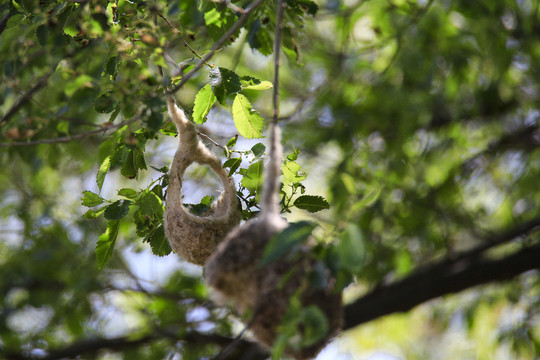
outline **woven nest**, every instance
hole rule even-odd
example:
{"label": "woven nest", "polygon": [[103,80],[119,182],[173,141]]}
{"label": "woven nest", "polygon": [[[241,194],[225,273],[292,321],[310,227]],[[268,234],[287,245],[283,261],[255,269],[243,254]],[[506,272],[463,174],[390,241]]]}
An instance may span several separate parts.
{"label": "woven nest", "polygon": [[[241,226],[236,227],[219,246],[206,262],[205,276],[209,284],[215,291],[218,302],[232,304],[237,312],[250,323],[250,329],[260,343],[268,347],[273,345],[278,335],[278,327],[281,323],[290,303],[290,298],[301,289],[300,299],[303,307],[314,305],[318,307],[327,318],[329,330],[324,338],[304,348],[290,347],[286,350],[287,354],[298,359],[308,359],[316,355],[328,341],[338,333],[342,325],[342,311],[341,294],[333,292],[333,281],[328,274],[328,286],[324,288],[315,288],[308,279],[316,262],[307,247],[301,250],[301,255],[291,259],[284,258],[259,267],[265,246],[275,234],[284,229],[288,224],[282,219],[276,216],[252,220]],[[297,329],[301,335],[303,329]]]}
{"label": "woven nest", "polygon": [[[166,234],[172,249],[187,261],[199,265],[204,265],[205,261],[214,250],[219,242],[224,239],[227,233],[240,223],[241,215],[236,196],[236,191],[234,183],[222,166],[220,160],[212,153],[206,147],[198,138],[195,127],[187,119],[182,111],[170,100],[168,104],[170,114],[179,129],[179,145],[174,157],[170,170],[169,184],[167,192],[166,209],[164,219]],[[223,187],[223,191],[218,200],[214,202],[208,210],[199,216],[192,214],[182,203],[182,191],[183,177],[187,167],[195,162],[204,165],[208,165],[219,177]]]}

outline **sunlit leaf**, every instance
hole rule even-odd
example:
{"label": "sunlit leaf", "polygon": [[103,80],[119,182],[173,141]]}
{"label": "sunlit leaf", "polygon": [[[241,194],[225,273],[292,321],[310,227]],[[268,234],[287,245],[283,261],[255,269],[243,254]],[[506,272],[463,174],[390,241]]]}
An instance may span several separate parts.
{"label": "sunlit leaf", "polygon": [[98,242],[97,242],[95,251],[98,262],[98,265],[101,270],[104,267],[105,263],[109,261],[112,256],[114,249],[115,243],[118,235],[119,225],[119,221],[110,221],[105,232],[100,236]]}
{"label": "sunlit leaf", "polygon": [[246,187],[248,189],[252,190],[256,190],[260,188],[262,184],[263,161],[258,161],[249,166],[241,181],[242,186]]}
{"label": "sunlit leaf", "polygon": [[194,122],[198,124],[202,124],[206,121],[206,117],[216,100],[216,97],[212,91],[210,84],[206,84],[197,94],[195,98],[193,113],[193,118]]}
{"label": "sunlit leaf", "polygon": [[259,113],[254,109],[248,99],[243,94],[237,94],[234,100],[232,108],[233,118],[238,132],[247,139],[260,138],[262,135],[263,120]]}
{"label": "sunlit leaf", "polygon": [[105,177],[109,170],[111,166],[111,157],[107,156],[103,161],[101,164],[96,177],[96,182],[100,191],[101,191]]}
{"label": "sunlit leaf", "polygon": [[90,191],[83,191],[83,197],[81,200],[82,205],[89,207],[93,207],[101,204],[105,201],[104,200],[101,196]]}

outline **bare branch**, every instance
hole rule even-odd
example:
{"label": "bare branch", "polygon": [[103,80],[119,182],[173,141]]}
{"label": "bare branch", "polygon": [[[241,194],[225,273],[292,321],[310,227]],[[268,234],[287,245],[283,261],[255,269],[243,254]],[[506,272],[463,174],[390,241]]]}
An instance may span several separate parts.
{"label": "bare branch", "polygon": [[201,61],[190,71],[182,77],[181,81],[172,89],[166,92],[166,94],[172,94],[176,92],[203,66],[212,58],[216,51],[220,49],[229,39],[242,25],[253,11],[266,0],[257,0],[248,7],[242,15],[232,27],[215,43],[211,49],[206,55],[202,57]]}
{"label": "bare branch", "polygon": [[[348,329],[386,315],[398,312],[406,312],[418,305],[434,298],[461,291],[478,285],[508,280],[526,271],[540,268],[540,244],[535,244],[507,256],[497,259],[490,259],[483,254],[490,246],[485,245],[465,253],[454,259],[449,259],[425,267],[397,282],[379,287],[346,307],[344,319],[345,323],[344,329]],[[540,225],[540,219],[535,220],[518,226],[491,242],[492,246],[505,242],[535,229]]]}
{"label": "bare branch", "polygon": [[86,132],[70,136],[61,137],[48,139],[43,139],[31,141],[24,141],[14,142],[0,143],[0,147],[23,146],[33,146],[43,144],[65,143],[81,139],[92,135],[106,132],[108,130],[119,128],[132,123],[139,120],[139,117],[117,124],[105,125],[99,129]]}
{"label": "bare branch", "polygon": [[0,22],[0,36],[6,28],[8,20],[12,16],[11,12],[8,12],[2,19]]}
{"label": "bare branch", "polygon": [[21,97],[4,115],[0,120],[0,125],[4,124],[10,118],[26,103],[31,99],[32,95],[42,88],[47,84],[48,79],[52,74],[55,71],[53,70],[39,79],[36,84]]}
{"label": "bare branch", "polygon": [[[6,359],[11,360],[53,360],[78,357],[81,355],[95,354],[103,350],[116,351],[121,351],[125,349],[131,349],[148,344],[157,340],[168,339],[172,341],[182,341],[191,344],[203,345],[214,344],[222,347],[226,347],[233,342],[238,341],[238,349],[222,360],[243,359],[251,359],[260,360],[264,359],[268,356],[268,352],[253,342],[231,338],[215,334],[205,334],[193,331],[181,336],[170,331],[156,329],[153,334],[134,339],[129,337],[103,338],[98,338],[79,341],[73,343],[61,349],[50,350],[46,356],[33,355],[30,353],[12,353],[0,350],[0,354]],[[245,356],[249,353],[249,357]]]}

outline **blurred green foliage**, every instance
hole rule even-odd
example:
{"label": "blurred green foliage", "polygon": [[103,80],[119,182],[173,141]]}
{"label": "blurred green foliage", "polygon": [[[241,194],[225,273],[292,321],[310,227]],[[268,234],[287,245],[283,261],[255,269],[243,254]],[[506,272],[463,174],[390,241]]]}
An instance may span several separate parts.
{"label": "blurred green foliage", "polygon": [[[169,358],[196,359],[215,356],[230,343],[237,330],[227,309],[214,307],[202,279],[182,267],[152,286],[140,282],[128,260],[133,252],[147,251],[163,257],[171,252],[161,226],[171,153],[166,145],[175,134],[165,115],[164,90],[187,74],[250,6],[251,1],[103,1],[42,1],[14,0],[0,4],[0,237],[0,357],[17,359],[70,357],[105,358],[114,352],[118,358]],[[540,112],[540,5],[536,0],[429,0],[393,1],[288,0],[284,22],[280,89],[282,130],[286,152],[280,196],[283,212],[292,221],[308,219],[319,225],[313,232],[315,253],[326,261],[349,300],[368,289],[406,276],[418,267],[465,251],[540,215]],[[261,138],[271,113],[272,52],[275,27],[276,2],[266,1],[256,8],[209,62],[175,94],[181,106],[213,131],[214,115],[226,109],[229,122],[217,134],[209,133],[231,174],[235,174],[245,220],[257,214],[265,147],[262,143],[243,145],[243,137]],[[490,359],[503,352],[513,358],[534,359],[540,351],[540,287],[538,273],[532,272],[502,286],[487,286],[428,305],[406,319],[423,329],[416,336],[405,330],[409,322],[396,318],[373,325],[400,346],[403,358],[429,358],[444,351],[446,358]],[[320,336],[318,309],[303,309],[292,299],[290,312],[304,315],[285,319],[283,339],[295,336],[287,331],[300,322],[313,323],[312,338]],[[442,339],[457,319],[465,324],[459,328],[472,346],[441,349],[429,344],[433,338]],[[498,258],[538,242],[539,234],[524,232],[488,253]],[[204,212],[214,198],[206,196],[191,209]],[[352,331],[350,336],[372,336],[369,325]],[[238,358],[249,344],[242,341],[228,358]],[[365,351],[377,347],[372,343],[358,341]],[[278,250],[291,250],[285,242],[275,245]],[[197,186],[210,193],[202,179]],[[282,341],[273,352],[281,353]]]}

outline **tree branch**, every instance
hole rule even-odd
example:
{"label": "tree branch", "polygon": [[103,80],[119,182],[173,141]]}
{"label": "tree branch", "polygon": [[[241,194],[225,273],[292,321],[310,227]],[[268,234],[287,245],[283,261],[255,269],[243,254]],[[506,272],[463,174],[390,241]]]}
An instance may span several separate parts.
{"label": "tree branch", "polygon": [[392,284],[380,287],[345,307],[344,322],[345,320],[344,330],[351,328],[389,314],[408,311],[418,305],[434,298],[464,290],[482,284],[507,280],[527,271],[540,268],[540,244],[536,244],[500,259],[493,260],[471,256],[461,256],[459,261],[442,262],[427,267],[403,279]]}
{"label": "tree branch", "polygon": [[131,349],[145,345],[157,340],[168,339],[172,341],[181,341],[202,346],[210,344],[214,344],[224,348],[234,341],[238,342],[236,348],[223,360],[244,359],[264,360],[268,355],[268,352],[257,344],[249,341],[243,340],[239,341],[235,339],[215,334],[205,334],[193,331],[180,337],[177,334],[166,331],[161,331],[157,330],[153,334],[134,339],[128,337],[104,338],[98,338],[79,341],[73,343],[61,349],[52,350],[48,351],[48,355],[43,356],[26,353],[18,353],[0,350],[0,354],[7,360],[55,360],[67,358],[74,358],[86,354],[95,354],[103,350],[116,351],[121,351],[125,349]]}
{"label": "tree branch", "polygon": [[12,16],[11,12],[8,12],[2,19],[0,22],[0,36],[6,28],[8,20]]}
{"label": "tree branch", "polygon": [[33,146],[43,144],[65,143],[81,139],[87,137],[91,135],[102,133],[108,130],[118,128],[132,123],[141,119],[137,117],[127,121],[118,124],[104,125],[102,128],[78,134],[70,136],[30,141],[8,142],[4,143],[0,143],[0,147],[23,146]]}
{"label": "tree branch", "polygon": [[4,124],[7,120],[17,112],[24,104],[30,100],[33,94],[42,88],[47,84],[48,79],[52,74],[55,70],[45,75],[39,79],[37,83],[16,102],[4,115],[0,120],[0,125]]}

